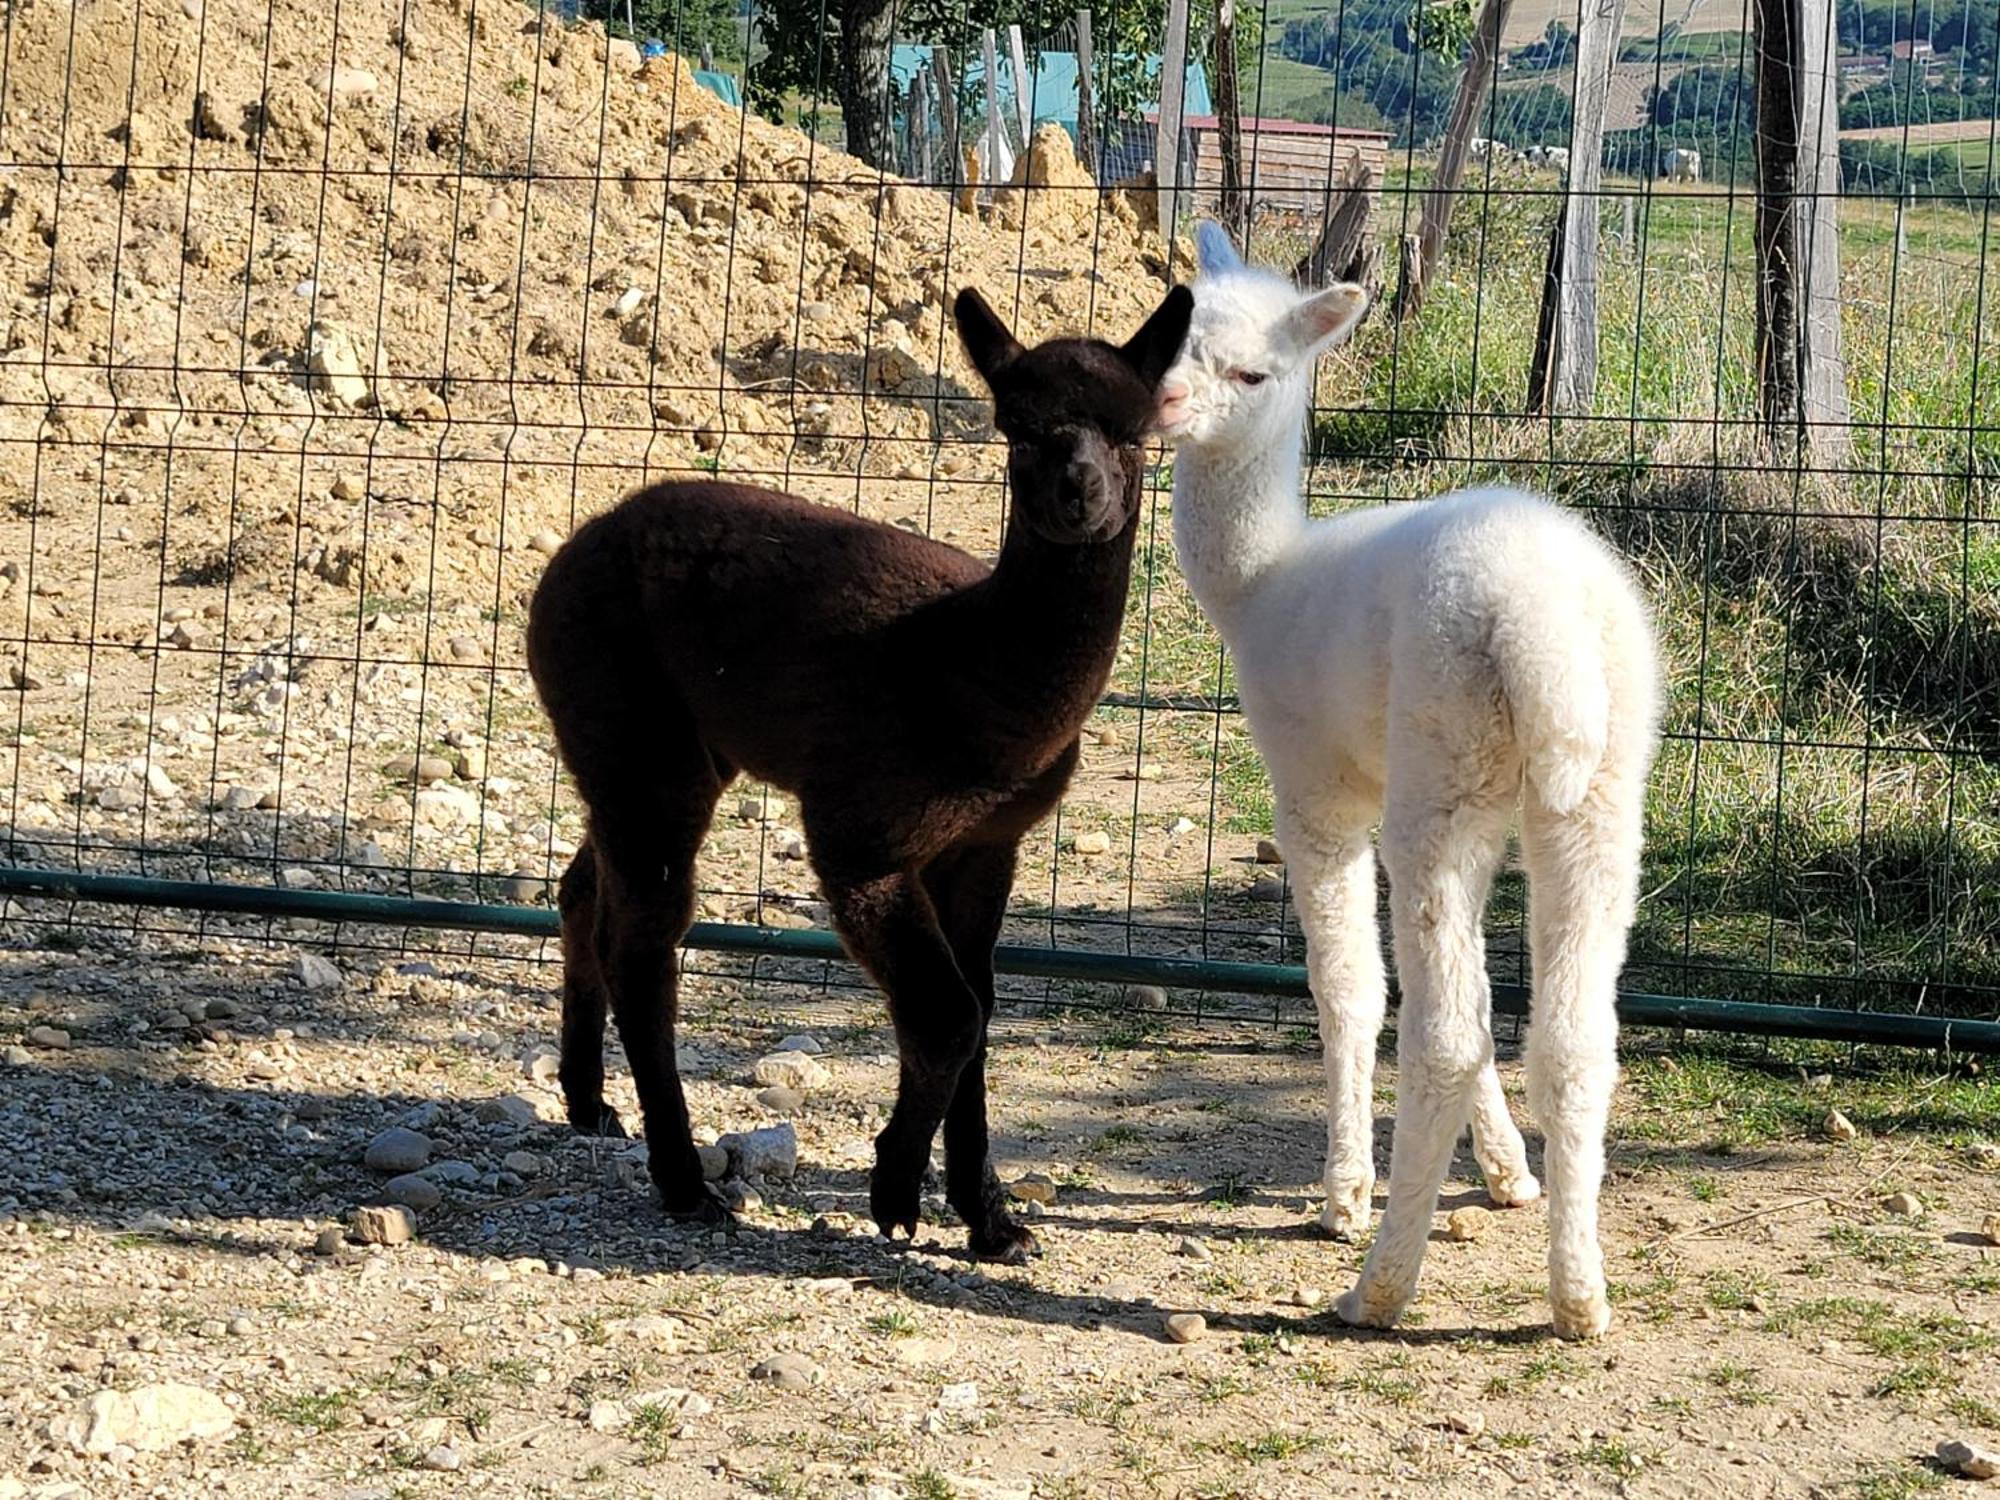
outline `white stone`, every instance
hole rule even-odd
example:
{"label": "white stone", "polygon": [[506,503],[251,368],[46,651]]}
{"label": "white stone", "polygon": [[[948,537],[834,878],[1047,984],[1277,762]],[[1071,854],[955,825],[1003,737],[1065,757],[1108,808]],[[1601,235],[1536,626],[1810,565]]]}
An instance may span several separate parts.
{"label": "white stone", "polygon": [[775,1052],[759,1060],[753,1067],[753,1078],[757,1084],[767,1087],[785,1087],[803,1095],[832,1082],[829,1070],[807,1053],[795,1050]]}
{"label": "white stone", "polygon": [[101,1456],[119,1447],[142,1452],[162,1451],[184,1443],[223,1436],[235,1427],[235,1416],[219,1397],[200,1387],[171,1382],[140,1387],[128,1393],[104,1389],[92,1395],[81,1411],[56,1422],[51,1435],[79,1452]]}

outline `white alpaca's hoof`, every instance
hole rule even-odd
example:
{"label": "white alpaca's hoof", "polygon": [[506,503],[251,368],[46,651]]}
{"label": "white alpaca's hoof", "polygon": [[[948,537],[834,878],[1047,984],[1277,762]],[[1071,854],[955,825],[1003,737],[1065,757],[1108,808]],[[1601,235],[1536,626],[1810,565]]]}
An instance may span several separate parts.
{"label": "white alpaca's hoof", "polygon": [[1537,1201],[1541,1195],[1541,1186],[1536,1178],[1524,1168],[1517,1174],[1495,1174],[1487,1176],[1487,1193],[1492,1206],[1503,1209],[1524,1207]]}
{"label": "white alpaca's hoof", "polygon": [[1334,1310],[1336,1317],[1346,1326],[1376,1329],[1389,1329],[1396,1323],[1407,1299],[1389,1298],[1367,1292],[1365,1284],[1359,1284],[1336,1300]]}
{"label": "white alpaca's hoof", "polygon": [[1330,1197],[1319,1214],[1319,1224],[1323,1232],[1336,1242],[1350,1244],[1359,1242],[1366,1237],[1371,1223],[1371,1212],[1365,1196],[1359,1206],[1337,1202]]}
{"label": "white alpaca's hoof", "polygon": [[1553,1298],[1552,1303],[1552,1321],[1556,1335],[1566,1340],[1589,1340],[1603,1336],[1611,1328],[1612,1314],[1607,1300],[1601,1294],[1579,1298]]}

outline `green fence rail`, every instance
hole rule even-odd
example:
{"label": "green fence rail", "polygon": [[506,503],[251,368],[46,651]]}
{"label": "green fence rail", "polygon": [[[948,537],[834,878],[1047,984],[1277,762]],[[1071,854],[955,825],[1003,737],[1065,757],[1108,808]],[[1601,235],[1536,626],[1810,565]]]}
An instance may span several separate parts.
{"label": "green fence rail", "polygon": [[[482,933],[545,939],[559,935],[558,914],[545,908],[351,892],[319,891],[0,867],[0,894],[65,902],[198,910],[254,916]],[[1617,999],[1621,1022],[1630,1025],[2000,1054],[2000,1022],[1625,993]],[[1309,995],[1306,971],[1300,966],[1212,960],[1189,960],[1003,944],[995,953],[998,972],[1020,977],[1292,997]],[[699,921],[687,933],[688,948],[739,955],[844,962],[845,952],[832,932]],[[1521,985],[1499,984],[1493,988],[1494,1010],[1503,1015],[1526,1015],[1529,997]]]}

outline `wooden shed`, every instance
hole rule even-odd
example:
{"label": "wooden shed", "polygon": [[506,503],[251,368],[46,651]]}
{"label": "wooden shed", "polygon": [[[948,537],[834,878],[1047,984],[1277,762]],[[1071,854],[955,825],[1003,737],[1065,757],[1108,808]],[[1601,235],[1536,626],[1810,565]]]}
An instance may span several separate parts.
{"label": "wooden shed", "polygon": [[[1281,119],[1246,117],[1241,120],[1243,167],[1253,207],[1299,213],[1315,219],[1322,214],[1329,191],[1337,184],[1349,157],[1357,157],[1382,180],[1391,139],[1387,133]],[[1215,116],[1189,116],[1184,124],[1191,142],[1191,175],[1197,202],[1208,208],[1219,198],[1222,166],[1218,125]]]}

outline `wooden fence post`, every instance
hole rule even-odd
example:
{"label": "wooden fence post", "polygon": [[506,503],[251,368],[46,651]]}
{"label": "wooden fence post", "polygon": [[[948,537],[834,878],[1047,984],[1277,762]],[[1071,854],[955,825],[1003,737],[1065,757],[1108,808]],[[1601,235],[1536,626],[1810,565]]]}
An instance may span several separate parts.
{"label": "wooden fence post", "polygon": [[949,175],[948,181],[955,188],[964,172],[960,144],[960,121],[955,78],[947,49],[941,45],[932,48],[932,77],[938,94],[939,131],[942,141],[942,151]]}
{"label": "wooden fence post", "polygon": [[1604,120],[1625,0],[1583,0],[1575,46],[1576,86],[1573,125],[1558,234],[1559,248],[1552,248],[1544,290],[1545,305],[1542,311],[1531,369],[1528,409],[1535,412],[1588,413],[1594,400],[1598,350],[1598,298],[1601,225],[1599,197]]}
{"label": "wooden fence post", "polygon": [[1188,0],[1169,0],[1160,83],[1159,114],[1155,145],[1155,171],[1158,194],[1160,232],[1164,241],[1171,245],[1177,216],[1178,204],[1180,134],[1183,125],[1188,23]]}
{"label": "wooden fence post", "polygon": [[1419,312],[1430,280],[1440,259],[1467,156],[1497,69],[1500,41],[1513,0],[1485,0],[1477,18],[1467,58],[1443,138],[1435,177],[1425,200],[1416,257],[1405,256],[1406,275],[1400,280],[1394,306],[1398,320],[1414,317]]}
{"label": "wooden fence post", "polygon": [[1850,409],[1841,350],[1838,235],[1839,175],[1832,0],[1756,0],[1758,197],[1756,231],[1758,283],[1756,359],[1762,421],[1772,442],[1782,450],[1800,449],[1818,462],[1837,462],[1851,450]]}
{"label": "wooden fence post", "polygon": [[1095,148],[1095,134],[1092,113],[1092,71],[1093,63],[1091,30],[1092,14],[1089,9],[1079,9],[1076,14],[1077,47],[1076,52],[1078,99],[1078,119],[1077,142],[1078,156],[1093,180],[1100,179],[1100,167]]}

